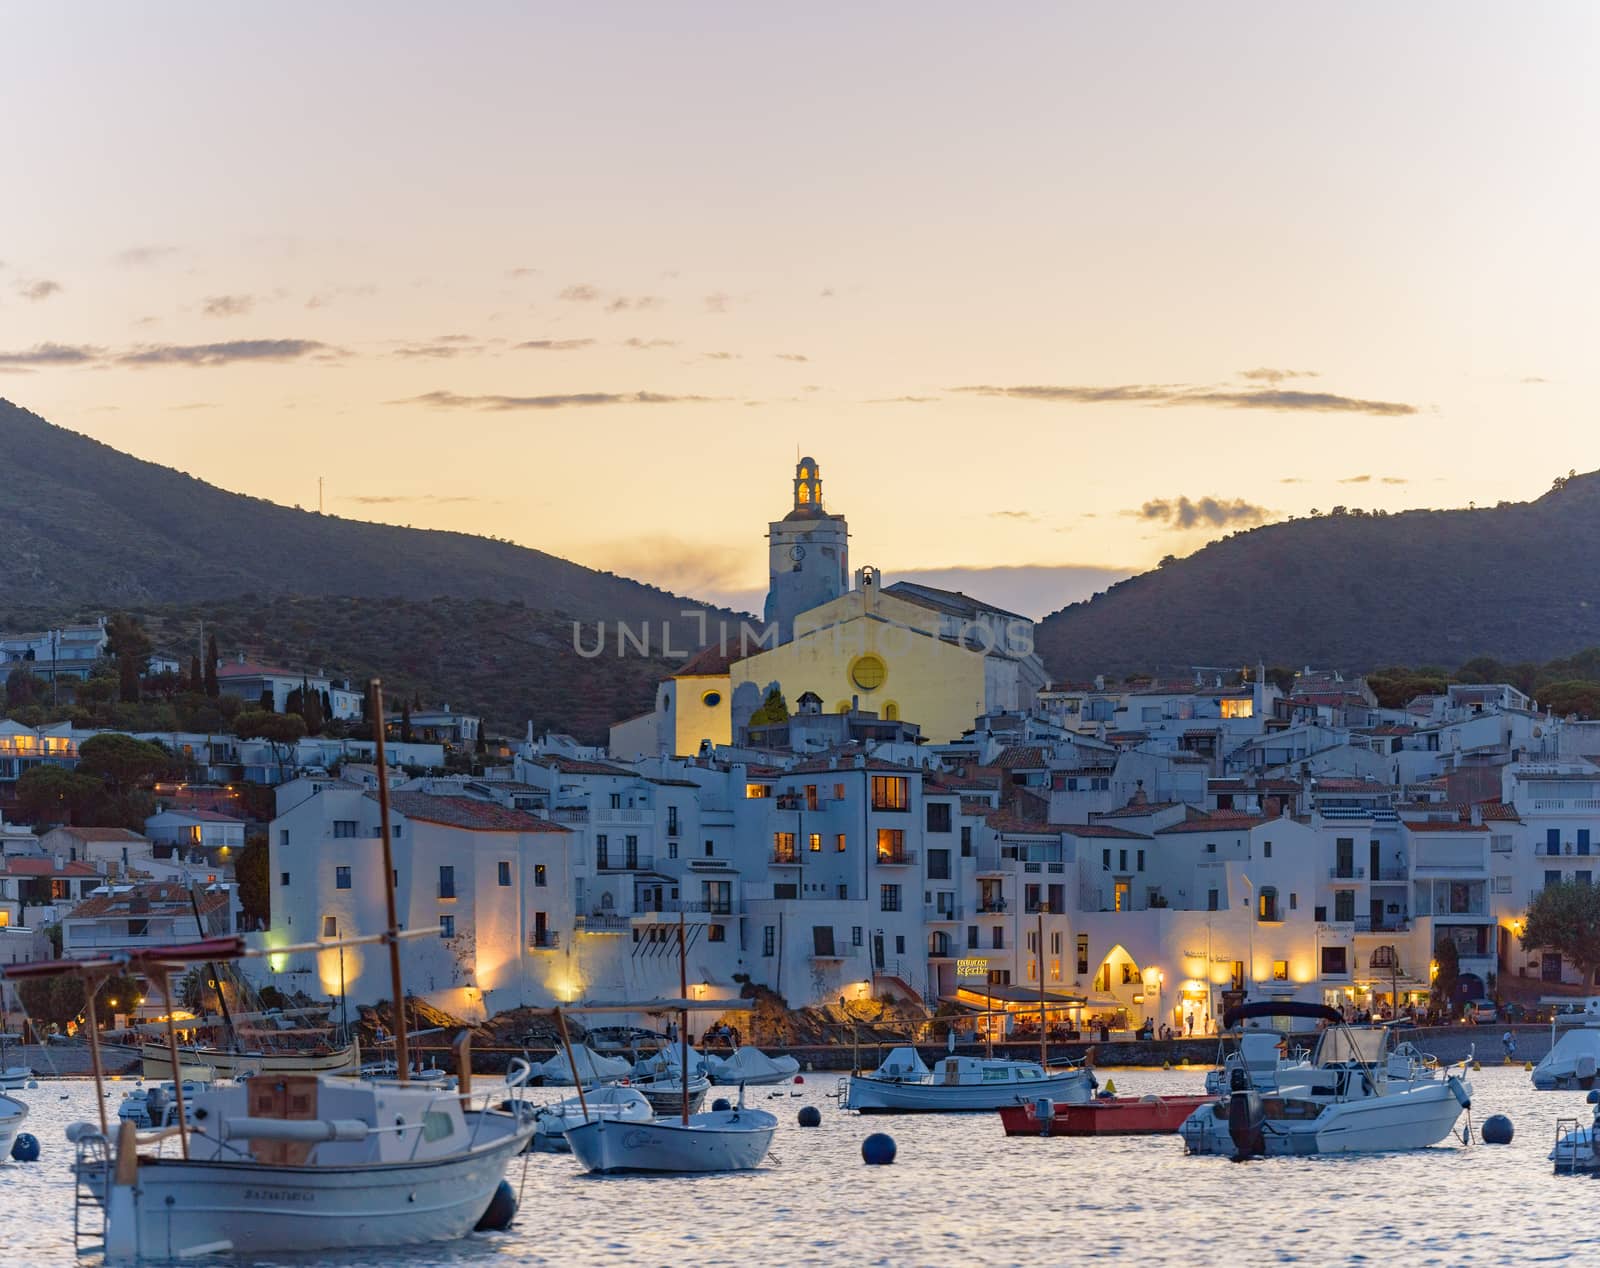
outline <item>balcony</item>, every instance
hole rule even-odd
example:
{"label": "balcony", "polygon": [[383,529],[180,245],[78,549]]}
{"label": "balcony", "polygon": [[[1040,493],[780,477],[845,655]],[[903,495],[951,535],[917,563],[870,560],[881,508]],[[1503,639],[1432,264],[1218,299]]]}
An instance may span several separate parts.
{"label": "balcony", "polygon": [[1409,932],[1411,927],[1409,919],[1403,914],[1385,916],[1375,921],[1370,915],[1356,917],[1353,922],[1355,933],[1362,934],[1403,933]]}
{"label": "balcony", "polygon": [[771,852],[770,861],[771,866],[801,866],[802,862],[799,851],[795,849],[776,849]]}
{"label": "balcony", "polygon": [[996,914],[1004,914],[1008,909],[1008,902],[1003,896],[985,899],[980,899],[976,909],[977,913],[981,915]]}
{"label": "balcony", "polygon": [[652,811],[639,809],[605,808],[593,810],[592,821],[598,825],[647,825],[653,821]]}
{"label": "balcony", "polygon": [[1335,880],[1365,880],[1367,870],[1363,867],[1337,865],[1329,869],[1329,878]]}
{"label": "balcony", "polygon": [[546,930],[542,931],[535,930],[529,933],[528,944],[528,949],[532,951],[559,949],[559,932]]}
{"label": "balcony", "polygon": [[924,910],[924,923],[936,924],[941,923],[959,923],[963,918],[963,912],[959,906],[942,908],[932,905],[925,905]]}
{"label": "balcony", "polygon": [[879,866],[915,866],[918,859],[917,851],[905,849],[884,850],[880,849],[876,854],[876,860]]}
{"label": "balcony", "polygon": [[611,913],[578,914],[574,921],[575,929],[581,932],[605,934],[620,934],[628,931],[632,925],[630,916]]}
{"label": "balcony", "polygon": [[703,900],[664,900],[657,904],[652,902],[634,914],[633,919],[646,919],[658,915],[692,914],[725,917],[744,913],[743,900],[735,901],[731,899]]}
{"label": "balcony", "polygon": [[654,869],[654,858],[652,854],[631,853],[618,857],[610,854],[598,857],[596,866],[598,872],[616,872],[649,871]]}

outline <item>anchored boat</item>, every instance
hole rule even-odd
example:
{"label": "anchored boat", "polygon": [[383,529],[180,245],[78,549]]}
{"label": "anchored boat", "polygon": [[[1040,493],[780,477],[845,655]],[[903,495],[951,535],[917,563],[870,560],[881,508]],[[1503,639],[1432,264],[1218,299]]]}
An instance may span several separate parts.
{"label": "anchored boat", "polygon": [[1092,1071],[1081,1066],[1047,1071],[1040,1063],[948,1055],[937,1060],[931,1070],[912,1046],[893,1049],[879,1068],[867,1074],[851,1075],[845,1107],[868,1113],[994,1111],[1005,1106],[1030,1103],[1043,1099],[1080,1103],[1090,1100],[1098,1083]]}

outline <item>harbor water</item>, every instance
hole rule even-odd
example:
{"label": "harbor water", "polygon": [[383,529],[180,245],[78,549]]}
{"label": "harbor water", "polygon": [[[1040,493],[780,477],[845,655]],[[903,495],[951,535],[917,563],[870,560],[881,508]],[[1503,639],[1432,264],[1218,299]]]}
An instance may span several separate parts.
{"label": "harbor water", "polygon": [[[756,1173],[702,1177],[586,1177],[566,1155],[538,1155],[516,1160],[507,1176],[523,1197],[513,1228],[451,1244],[381,1252],[382,1263],[427,1268],[448,1265],[631,1265],[1041,1264],[1081,1262],[1148,1264],[1387,1263],[1438,1265],[1600,1263],[1599,1187],[1588,1177],[1555,1176],[1547,1160],[1557,1117],[1591,1117],[1582,1092],[1535,1092],[1521,1065],[1473,1072],[1473,1127],[1495,1112],[1510,1116],[1517,1131],[1509,1147],[1451,1141],[1430,1150],[1396,1155],[1232,1161],[1186,1155],[1177,1136],[1086,1139],[1006,1138],[995,1114],[862,1117],[839,1109],[836,1074],[814,1073],[795,1089],[751,1088],[746,1102],[777,1113],[781,1122],[768,1167]],[[26,1128],[43,1146],[40,1162],[0,1164],[0,1238],[10,1262],[29,1265],[73,1263],[71,1153],[61,1129],[95,1114],[92,1083],[46,1081],[16,1095],[31,1106]],[[1201,1071],[1109,1070],[1119,1094],[1200,1092]],[[372,1255],[255,1257],[242,1253],[222,1262],[304,1266],[379,1262]],[[893,1166],[865,1167],[860,1142],[876,1130],[891,1133],[899,1148]],[[806,1104],[821,1109],[821,1127],[800,1128],[795,1115]],[[109,1114],[132,1081],[109,1084]],[[571,1090],[534,1090],[534,1099],[558,1099]]]}

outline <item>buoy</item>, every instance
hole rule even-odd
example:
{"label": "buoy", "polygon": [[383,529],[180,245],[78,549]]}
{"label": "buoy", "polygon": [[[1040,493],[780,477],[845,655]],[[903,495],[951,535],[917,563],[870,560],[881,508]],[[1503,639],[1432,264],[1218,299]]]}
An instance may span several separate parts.
{"label": "buoy", "polygon": [[[805,1081],[802,1075],[796,1074],[793,1079],[793,1084],[803,1084]],[[810,1067],[808,1063],[808,1070]]]}
{"label": "buoy", "polygon": [[713,1112],[727,1111],[731,1109],[731,1104],[728,1099],[719,1097],[714,1100],[711,1107]]}
{"label": "buoy", "polygon": [[37,1079],[31,1080],[27,1083],[27,1088],[31,1090],[36,1090],[39,1086]]}
{"label": "buoy", "polygon": [[873,1133],[864,1140],[861,1149],[863,1160],[867,1165],[889,1165],[894,1162],[896,1154],[896,1145],[892,1137],[884,1133]]}
{"label": "buoy", "polygon": [[821,1125],[821,1113],[817,1107],[808,1105],[800,1109],[797,1116],[798,1124],[802,1127],[816,1127]]}
{"label": "buoy", "polygon": [[1116,1092],[1115,1084],[1113,1079],[1108,1078],[1104,1087],[1104,1093],[1114,1096]]}
{"label": "buoy", "polygon": [[36,1137],[28,1133],[20,1133],[14,1140],[11,1150],[11,1157],[15,1160],[20,1162],[29,1163],[37,1161],[40,1156],[40,1146]]}
{"label": "buoy", "polygon": [[509,1182],[502,1178],[487,1208],[475,1225],[476,1231],[503,1231],[509,1227],[517,1212],[517,1199],[515,1191]]}
{"label": "buoy", "polygon": [[1514,1126],[1510,1118],[1502,1114],[1495,1114],[1485,1120],[1480,1129],[1480,1137],[1485,1144],[1496,1145],[1507,1145],[1512,1142]]}
{"label": "buoy", "polygon": [[1534,1064],[1530,1061],[1524,1062],[1524,1071],[1532,1071],[1534,1068]]}
{"label": "buoy", "polygon": [[1475,1071],[1482,1071],[1482,1066],[1481,1061],[1475,1059],[1472,1064],[1472,1069]]}
{"label": "buoy", "polygon": [[1164,1071],[1169,1071],[1173,1068],[1170,1060],[1164,1062],[1162,1067]]}

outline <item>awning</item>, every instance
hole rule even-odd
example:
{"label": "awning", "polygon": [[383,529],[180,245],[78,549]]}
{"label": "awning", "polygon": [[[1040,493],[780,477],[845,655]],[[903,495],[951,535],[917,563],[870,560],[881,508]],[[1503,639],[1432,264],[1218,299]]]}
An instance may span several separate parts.
{"label": "awning", "polygon": [[[945,1002],[971,1004],[975,998],[991,1002],[1012,1003],[1024,1006],[1031,1005],[1037,1007],[1040,1002],[1040,993],[1038,989],[1008,984],[991,984],[976,983],[959,985],[956,995],[941,996]],[[1045,990],[1044,1001],[1047,1008],[1058,1008],[1082,1005],[1085,1001],[1083,996]],[[966,999],[958,998],[964,994]]]}

